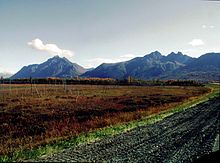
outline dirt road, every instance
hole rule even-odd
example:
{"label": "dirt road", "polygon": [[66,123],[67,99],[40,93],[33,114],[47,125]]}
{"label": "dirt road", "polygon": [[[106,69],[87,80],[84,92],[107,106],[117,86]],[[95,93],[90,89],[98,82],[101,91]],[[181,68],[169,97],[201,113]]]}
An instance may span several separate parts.
{"label": "dirt road", "polygon": [[214,145],[217,134],[218,134],[220,105],[220,100],[216,98],[205,103],[198,105],[191,109],[178,113],[166,118],[163,120],[154,124],[136,128],[128,132],[116,136],[112,138],[108,138],[94,143],[79,146],[72,149],[68,149],[62,152],[46,158],[37,160],[40,161],[63,161],[67,162],[72,161],[78,161],[82,162],[89,161],[96,161],[101,162],[105,161],[110,162],[125,162],[130,161],[135,162],[139,161],[154,162],[189,162],[203,155],[211,152]]}

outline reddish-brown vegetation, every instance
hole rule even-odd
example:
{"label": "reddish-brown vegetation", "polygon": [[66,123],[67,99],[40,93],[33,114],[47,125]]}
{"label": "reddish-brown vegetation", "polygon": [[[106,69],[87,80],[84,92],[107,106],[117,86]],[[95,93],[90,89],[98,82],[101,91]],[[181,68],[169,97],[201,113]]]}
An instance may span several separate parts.
{"label": "reddish-brown vegetation", "polygon": [[31,85],[0,85],[0,154],[7,154],[19,149],[29,149],[55,140],[67,138],[78,135],[79,133],[86,132],[99,128],[111,125],[141,118],[141,117],[160,112],[185,101],[210,91],[206,88],[202,87],[180,87],[176,86],[150,87],[126,86],[108,86],[70,85],[66,86],[62,85],[33,85],[31,88]]}

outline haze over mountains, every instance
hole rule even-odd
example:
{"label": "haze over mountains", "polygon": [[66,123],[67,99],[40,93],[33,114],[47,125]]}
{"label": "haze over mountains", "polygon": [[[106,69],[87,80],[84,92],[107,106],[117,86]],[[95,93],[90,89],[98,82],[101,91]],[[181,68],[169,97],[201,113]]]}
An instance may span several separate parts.
{"label": "haze over mountains", "polygon": [[0,77],[7,78],[11,77],[13,74],[6,72],[0,72]]}
{"label": "haze over mountains", "polygon": [[36,78],[56,77],[65,78],[69,78],[78,76],[85,77],[113,78],[118,79],[123,79],[129,76],[140,79],[187,79],[194,80],[192,79],[209,81],[210,80],[219,80],[220,76],[220,53],[208,53],[203,55],[198,58],[193,58],[189,56],[185,55],[180,52],[176,53],[173,52],[166,56],[162,55],[160,52],[156,51],[142,57],[137,57],[132,59],[128,61],[116,63],[104,63],[98,66],[97,68],[88,70],[77,64],[71,62],[65,58],[61,58],[57,56],[49,59],[45,62],[41,64],[30,65],[22,68],[21,70],[11,77],[12,79],[19,78],[29,78],[30,76]]}

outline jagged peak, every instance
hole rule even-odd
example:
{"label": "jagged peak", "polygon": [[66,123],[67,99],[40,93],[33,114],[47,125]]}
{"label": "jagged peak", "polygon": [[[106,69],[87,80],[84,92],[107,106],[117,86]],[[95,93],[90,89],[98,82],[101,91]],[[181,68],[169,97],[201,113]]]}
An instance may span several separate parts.
{"label": "jagged peak", "polygon": [[152,52],[148,55],[154,55],[161,56],[162,55],[159,51],[155,51],[153,52]]}
{"label": "jagged peak", "polygon": [[171,56],[176,55],[183,56],[183,53],[179,51],[177,53],[173,52],[172,52],[166,56]]}
{"label": "jagged peak", "polygon": [[56,55],[52,58],[62,58],[58,55]]}
{"label": "jagged peak", "polygon": [[31,65],[24,67],[20,70],[14,75],[13,74],[12,78],[27,78],[30,76],[34,77],[35,78],[54,77],[69,77],[76,76],[80,75],[86,71],[83,67],[75,63],[70,62],[67,58],[56,55],[44,62],[40,64]]}
{"label": "jagged peak", "polygon": [[72,63],[72,62],[68,60],[68,59],[64,57],[61,57],[58,55],[54,56],[53,57],[48,59],[46,62],[59,62],[62,61],[60,62],[66,61],[64,62]]}
{"label": "jagged peak", "polygon": [[162,55],[159,51],[155,51],[151,53],[144,56],[144,58],[153,58],[158,59],[162,58]]}
{"label": "jagged peak", "polygon": [[184,55],[182,52],[178,51],[177,54],[182,55]]}

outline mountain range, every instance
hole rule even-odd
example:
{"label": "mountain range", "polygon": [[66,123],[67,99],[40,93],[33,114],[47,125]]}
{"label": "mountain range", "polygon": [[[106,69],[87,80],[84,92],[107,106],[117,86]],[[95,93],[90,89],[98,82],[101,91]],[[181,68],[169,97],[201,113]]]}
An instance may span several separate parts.
{"label": "mountain range", "polygon": [[220,75],[220,53],[208,53],[203,55],[198,58],[193,58],[189,56],[185,55],[180,52],[176,53],[173,52],[166,56],[163,56],[160,52],[156,51],[142,57],[138,57],[128,61],[124,62],[110,64],[104,63],[102,64],[92,71],[86,72],[81,76],[88,77],[95,77],[106,78],[108,77],[121,79],[130,76],[141,79],[172,79],[201,80],[206,81],[215,80],[219,81]]}
{"label": "mountain range", "polygon": [[189,56],[185,55],[180,52],[176,53],[172,52],[166,56],[162,55],[160,52],[156,51],[141,57],[137,57],[130,60],[124,62],[114,63],[104,63],[93,69],[88,70],[77,64],[71,62],[67,59],[56,56],[47,60],[47,61],[41,64],[30,65],[22,68],[21,70],[11,77],[12,79],[19,78],[29,78],[30,76],[36,78],[56,77],[65,78],[69,78],[77,76],[86,77],[112,78],[119,79],[124,79],[130,76],[135,78],[142,79],[180,79],[201,80],[206,81],[215,80],[219,81],[220,75],[220,53],[208,53],[203,55],[198,58],[193,58]]}
{"label": "mountain range", "polygon": [[45,62],[41,64],[35,64],[27,66],[25,66],[19,71],[14,75],[11,77],[12,79],[21,78],[31,78],[29,77],[38,78],[57,77],[62,78],[69,78],[73,77],[78,76],[86,72],[87,70],[81,66],[75,63],[70,62],[67,58],[64,57],[62,58],[58,56],[54,56],[54,57],[49,59]]}
{"label": "mountain range", "polygon": [[83,74],[84,77],[93,77],[108,78],[108,77],[121,79],[130,76],[137,78],[146,79],[151,79],[172,71],[179,68],[183,66],[194,59],[190,57],[185,55],[179,52],[178,54],[172,53],[167,56],[163,56],[157,51],[156,51],[142,57],[138,57],[131,60],[125,62],[115,63],[104,63],[102,64],[92,71],[86,72],[88,73]]}

